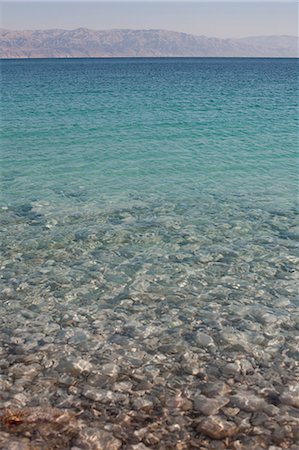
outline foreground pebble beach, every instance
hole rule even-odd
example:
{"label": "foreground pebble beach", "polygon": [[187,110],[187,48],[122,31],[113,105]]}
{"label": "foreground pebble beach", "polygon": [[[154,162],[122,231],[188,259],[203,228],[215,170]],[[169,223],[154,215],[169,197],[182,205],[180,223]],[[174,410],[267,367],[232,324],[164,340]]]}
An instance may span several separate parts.
{"label": "foreground pebble beach", "polygon": [[[299,435],[298,298],[298,226],[296,186],[296,105],[293,99],[296,83],[295,61],[289,60],[149,60],[117,61],[3,61],[4,103],[7,109],[1,215],[2,258],[1,263],[2,301],[0,307],[0,449],[140,450],[153,449],[298,450]],[[249,79],[255,87],[248,90]]]}

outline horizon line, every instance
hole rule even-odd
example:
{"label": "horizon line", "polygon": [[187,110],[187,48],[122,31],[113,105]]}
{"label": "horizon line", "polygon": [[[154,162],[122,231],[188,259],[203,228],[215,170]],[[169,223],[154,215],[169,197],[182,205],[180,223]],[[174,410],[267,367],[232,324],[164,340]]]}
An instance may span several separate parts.
{"label": "horizon line", "polygon": [[62,56],[64,57],[24,57],[4,58],[0,57],[0,61],[18,61],[22,60],[26,61],[31,60],[60,60],[67,59],[65,60],[84,59],[97,59],[101,60],[106,59],[112,60],[110,59],[268,59],[299,59],[299,56],[243,56],[86,56],[82,57],[78,56],[72,56],[68,57]]}

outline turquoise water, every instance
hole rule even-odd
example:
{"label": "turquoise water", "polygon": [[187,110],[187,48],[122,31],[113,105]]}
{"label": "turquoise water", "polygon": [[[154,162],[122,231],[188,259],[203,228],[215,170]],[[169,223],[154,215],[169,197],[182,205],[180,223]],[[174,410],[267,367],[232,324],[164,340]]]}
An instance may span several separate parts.
{"label": "turquoise water", "polygon": [[[284,412],[292,417],[294,406],[287,400],[295,382],[297,311],[296,307],[299,233],[297,215],[298,189],[298,62],[294,59],[175,59],[145,59],[6,60],[1,62],[2,82],[1,211],[3,302],[1,306],[1,358],[10,362],[3,366],[7,392],[1,400],[2,407],[48,405],[77,411],[89,402],[105,410],[105,423],[113,422],[112,406],[126,412],[136,409],[133,399],[142,376],[149,385],[144,395],[157,411],[162,407],[156,395],[162,385],[166,404],[175,391],[193,401],[200,372],[207,381],[234,380],[238,384],[234,396],[245,387],[266,401],[265,386],[277,395]],[[118,380],[131,383],[126,399],[98,400],[85,392],[86,387],[112,390]],[[16,387],[18,378],[11,375],[18,364],[28,365],[28,354],[35,363],[34,377],[21,389]],[[83,369],[75,375],[63,361],[74,365],[77,357],[92,363],[88,379]],[[69,385],[57,386],[57,380],[66,374],[77,379],[78,392],[70,393]],[[160,444],[147,442],[150,448],[173,448],[174,431],[168,431]],[[270,445],[272,437],[251,430],[250,448],[262,436]],[[110,373],[100,376],[102,365],[114,363],[119,367]],[[128,437],[117,437],[126,445],[139,440],[128,431]],[[241,367],[232,373],[225,367],[241,362]],[[203,343],[199,333],[207,334],[212,341]],[[178,439],[191,449],[187,435]],[[173,414],[166,405],[170,423]],[[290,433],[288,445],[294,443]],[[241,369],[248,363],[251,370]],[[237,439],[245,439],[240,431]]]}

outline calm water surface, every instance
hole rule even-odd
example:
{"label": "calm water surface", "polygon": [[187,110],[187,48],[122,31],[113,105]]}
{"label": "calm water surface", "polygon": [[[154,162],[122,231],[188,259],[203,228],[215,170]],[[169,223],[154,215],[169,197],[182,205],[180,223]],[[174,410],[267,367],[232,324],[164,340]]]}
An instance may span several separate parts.
{"label": "calm water surface", "polygon": [[[79,413],[82,432],[64,431],[65,444],[56,437],[60,432],[41,431],[42,438],[24,436],[19,429],[7,430],[6,442],[46,442],[54,448],[93,448],[87,437],[95,433],[95,440],[108,439],[103,448],[125,448],[142,443],[149,448],[189,449],[202,447],[221,449],[224,444],[210,430],[213,419],[234,425],[220,439],[228,437],[232,449],[268,448],[271,444],[295,449],[299,399],[298,382],[298,319],[297,286],[299,226],[297,213],[298,191],[298,61],[294,59],[144,59],[2,60],[1,224],[3,293],[0,308],[0,355],[1,381],[0,408],[53,407]],[[219,408],[211,409],[210,398],[219,400]],[[97,435],[98,428],[106,431],[105,437]],[[213,382],[218,388],[209,392]]]}

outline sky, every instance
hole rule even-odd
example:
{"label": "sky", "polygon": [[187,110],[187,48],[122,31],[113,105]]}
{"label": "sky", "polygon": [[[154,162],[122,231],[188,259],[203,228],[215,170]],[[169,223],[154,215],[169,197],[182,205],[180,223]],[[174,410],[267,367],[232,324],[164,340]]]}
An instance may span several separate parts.
{"label": "sky", "polygon": [[109,0],[105,2],[95,1],[49,1],[41,0],[32,2],[24,1],[15,2],[8,0],[3,0],[2,4],[1,27],[14,30],[59,28],[68,29],[83,27],[99,30],[115,28],[146,29],[162,29],[178,31],[199,35],[213,36],[222,38],[267,35],[298,35],[298,4],[294,1],[249,1],[241,0],[229,2],[225,1],[178,1],[168,0],[161,2],[157,0],[147,2],[138,0],[129,2],[125,0],[116,2]]}

